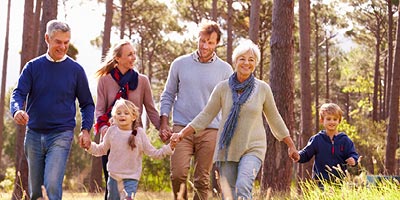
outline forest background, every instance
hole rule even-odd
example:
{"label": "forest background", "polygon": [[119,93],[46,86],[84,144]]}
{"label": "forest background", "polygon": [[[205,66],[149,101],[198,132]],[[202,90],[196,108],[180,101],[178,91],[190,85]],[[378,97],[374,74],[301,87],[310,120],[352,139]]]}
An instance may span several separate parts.
{"label": "forest background", "polygon": [[[23,155],[23,140],[25,127],[15,125],[9,112],[9,97],[13,86],[6,88],[7,74],[19,72],[28,60],[45,52],[46,48],[43,38],[46,22],[56,17],[67,20],[91,17],[92,11],[102,9],[102,17],[95,17],[89,26],[96,24],[103,31],[89,40],[96,51],[83,53],[76,38],[83,38],[86,33],[78,29],[73,29],[69,55],[79,61],[89,57],[90,63],[83,64],[89,76],[98,68],[102,57],[113,42],[120,38],[130,39],[136,44],[138,55],[136,69],[150,78],[156,104],[167,78],[170,62],[180,55],[189,53],[196,49],[196,36],[193,31],[202,18],[212,19],[218,22],[224,30],[223,40],[217,50],[217,55],[232,64],[232,50],[241,38],[249,38],[259,45],[262,53],[261,61],[255,72],[256,77],[270,83],[279,110],[287,125],[299,149],[305,146],[310,136],[316,133],[321,129],[316,112],[323,102],[335,102],[346,112],[340,130],[346,132],[354,142],[359,153],[363,157],[360,163],[365,173],[372,174],[398,175],[400,170],[399,129],[400,49],[396,42],[399,36],[398,1],[382,0],[361,0],[356,2],[345,0],[317,1],[253,0],[177,0],[173,1],[141,0],[70,1],[62,0],[25,0],[21,25],[22,35],[17,35],[10,31],[10,21],[15,20],[9,5],[15,2],[2,0],[1,8],[7,7],[7,19],[0,26],[5,29],[0,108],[1,119],[0,136],[0,187],[13,191],[13,199],[20,199],[22,192],[21,188],[27,188],[27,174],[26,161]],[[286,155],[286,147],[274,139],[266,123],[266,130],[268,147],[267,154],[259,179],[261,191],[271,188],[275,191],[287,191],[292,182],[301,181],[309,178],[312,162],[300,165],[294,164]],[[69,161],[65,178],[65,189],[97,192],[103,188],[101,161],[88,155],[75,142]],[[155,160],[145,157],[142,178],[140,182],[140,190],[169,191],[169,159]],[[21,37],[20,66],[8,66],[9,37]],[[153,126],[147,124],[148,134],[155,146],[162,145]],[[92,9],[71,16],[70,9],[92,5]],[[94,96],[96,81],[90,82]]]}

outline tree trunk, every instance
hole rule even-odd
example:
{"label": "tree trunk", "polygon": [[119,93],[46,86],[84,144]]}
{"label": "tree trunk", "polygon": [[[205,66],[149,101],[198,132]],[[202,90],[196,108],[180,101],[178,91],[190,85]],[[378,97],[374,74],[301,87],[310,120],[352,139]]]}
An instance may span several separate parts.
{"label": "tree trunk", "polygon": [[[319,108],[319,30],[318,15],[318,11],[314,10],[314,16],[315,36],[315,60],[315,103],[315,110],[318,110]],[[318,132],[319,130],[319,117],[317,113],[316,112],[315,121],[315,132]]]}
{"label": "tree trunk", "polygon": [[[294,1],[275,0],[273,4],[272,26],[271,45],[271,60],[270,79],[271,87],[277,107],[289,130],[291,135],[293,134],[294,126],[294,41],[293,37],[294,17]],[[273,137],[270,130],[267,128],[267,151],[263,169],[263,173],[262,190],[266,191],[266,189],[271,187],[273,190],[284,191],[289,191],[292,172],[293,163],[287,155],[287,149],[286,145],[280,142]]]}
{"label": "tree trunk", "polygon": [[42,0],[36,0],[35,10],[34,17],[33,35],[33,39],[34,43],[33,45],[35,48],[35,50],[34,55],[37,56],[39,55],[38,52],[39,49],[37,48],[41,41],[42,39],[43,41],[43,37],[44,36],[40,37],[40,20],[42,5]]}
{"label": "tree trunk", "polygon": [[[393,69],[393,73],[391,87],[389,108],[389,120],[388,131],[386,141],[385,167],[388,174],[394,175],[399,173],[397,165],[396,158],[396,150],[399,144],[399,135],[398,137],[399,129],[399,105],[400,83],[400,43],[398,42],[396,44],[394,64]],[[398,20],[397,25],[397,32],[396,41],[399,41],[400,41],[400,20]],[[400,10],[398,12],[400,15]]]}
{"label": "tree trunk", "polygon": [[[47,22],[49,22],[49,21],[57,18],[58,1],[56,0],[45,0],[44,2],[43,0],[42,15],[40,26],[40,37],[43,37],[42,40],[38,40],[40,41],[39,44],[38,54],[40,55],[46,53],[47,49],[47,44],[44,39],[44,38],[46,31]],[[30,34],[33,29],[33,28],[29,31]]]}
{"label": "tree trunk", "polygon": [[[13,194],[12,199],[19,200],[25,196],[25,199],[27,199],[26,194],[28,190],[28,169],[27,162],[26,158],[24,154],[24,148],[25,126],[17,125],[16,141],[15,146],[16,158],[15,162],[16,172]],[[34,17],[33,10],[34,5],[33,0],[25,0],[24,11],[24,16],[22,42],[21,60],[20,71],[21,72],[25,64],[26,63],[35,56],[34,53],[34,47],[33,34],[30,33],[33,29],[33,21]]]}
{"label": "tree trunk", "polygon": [[[301,90],[301,131],[300,136],[298,140],[298,149],[302,148],[307,144],[308,140],[312,135],[312,114],[311,103],[312,99],[311,94],[311,83],[310,60],[310,0],[299,0],[299,17],[300,39],[300,68]],[[299,178],[302,180],[311,178],[312,170],[312,162],[308,162],[300,165],[299,164],[298,173]]]}
{"label": "tree trunk", "polygon": [[256,44],[258,44],[260,18],[260,0],[251,0],[250,20],[249,33],[249,39],[253,41]]}
{"label": "tree trunk", "polygon": [[330,64],[329,59],[330,61],[329,54],[329,41],[327,31],[325,31],[325,57],[326,61],[325,74],[325,80],[326,92],[325,99],[327,102],[330,98],[329,91],[329,72]]}
{"label": "tree trunk", "polygon": [[[372,117],[373,121],[378,121],[379,119],[379,112],[378,114],[379,108],[378,101],[380,80],[380,74],[379,70],[380,60],[380,46],[381,44],[380,33],[381,32],[377,31],[376,36],[375,55],[375,60],[374,69],[375,67],[374,76],[374,80],[373,99],[373,110]],[[378,29],[376,30],[380,30],[379,27],[380,27],[378,23]]]}
{"label": "tree trunk", "polygon": [[110,47],[110,37],[112,24],[113,12],[113,0],[106,0],[106,13],[105,17],[104,26],[102,49],[102,60],[104,59]]}
{"label": "tree trunk", "polygon": [[389,107],[390,95],[392,78],[393,60],[393,13],[392,9],[393,5],[392,4],[392,0],[387,0],[388,4],[387,3],[388,9],[388,50],[387,67],[385,79],[385,101],[384,110],[385,118],[388,117],[389,111]]}
{"label": "tree trunk", "polygon": [[126,0],[121,0],[121,11],[120,28],[120,39],[123,39],[124,37],[125,26],[126,18]]}
{"label": "tree trunk", "polygon": [[227,0],[228,13],[227,28],[227,62],[232,65],[232,61],[233,43],[233,32],[232,34],[233,24],[232,26],[233,20],[232,21],[233,15],[233,10],[232,6],[233,0]]}
{"label": "tree trunk", "polygon": [[[9,46],[9,36],[10,16],[11,0],[8,0],[7,12],[6,27],[5,40],[4,44],[3,63],[2,76],[1,83],[0,104],[0,117],[1,115],[0,122],[0,158],[2,158],[3,142],[4,119],[5,103],[5,93],[6,93],[5,89],[7,73],[8,54]],[[0,160],[0,168],[2,168],[2,163]]]}
{"label": "tree trunk", "polygon": [[[99,192],[99,188],[102,188],[103,190],[102,183],[102,179],[103,181],[102,174],[102,162],[101,157],[96,157],[92,156],[92,166],[89,181],[89,192],[92,193],[97,193]],[[100,134],[97,134],[94,139],[95,143],[99,143],[100,138]]]}
{"label": "tree trunk", "polygon": [[212,0],[212,20],[216,22],[217,22],[218,14],[218,0]]}

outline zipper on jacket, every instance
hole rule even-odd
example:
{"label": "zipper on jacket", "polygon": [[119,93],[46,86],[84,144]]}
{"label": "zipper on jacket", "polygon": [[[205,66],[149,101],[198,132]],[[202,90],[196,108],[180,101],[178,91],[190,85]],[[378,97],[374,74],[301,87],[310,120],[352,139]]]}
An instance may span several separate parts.
{"label": "zipper on jacket", "polygon": [[334,140],[332,140],[332,145],[331,152],[333,156],[335,151],[334,146]]}

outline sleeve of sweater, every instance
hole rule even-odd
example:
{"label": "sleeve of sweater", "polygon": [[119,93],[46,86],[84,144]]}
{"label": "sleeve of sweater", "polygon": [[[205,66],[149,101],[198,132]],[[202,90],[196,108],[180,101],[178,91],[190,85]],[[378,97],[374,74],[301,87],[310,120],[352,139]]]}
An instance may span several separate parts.
{"label": "sleeve of sweater", "polygon": [[193,127],[196,133],[197,132],[198,132],[205,129],[217,115],[221,109],[222,105],[222,101],[221,96],[222,98],[221,92],[225,89],[230,89],[228,88],[224,88],[223,85],[224,82],[220,82],[214,89],[210,96],[209,100],[206,105],[200,113],[195,117],[189,125]]}
{"label": "sleeve of sweater", "polygon": [[299,151],[300,159],[298,162],[301,163],[305,163],[311,160],[314,155],[316,154],[315,141],[316,136],[314,136],[310,138],[307,144],[303,149]]}
{"label": "sleeve of sweater", "polygon": [[16,87],[13,91],[10,100],[10,110],[12,117],[16,111],[24,109],[25,100],[27,96],[31,89],[32,83],[32,77],[29,65],[30,65],[30,62],[28,62],[21,73],[21,74],[18,80]]}
{"label": "sleeve of sweater", "polygon": [[345,149],[348,149],[348,158],[352,157],[356,162],[357,163],[358,163],[359,155],[356,151],[355,146],[352,140],[348,137],[347,138],[348,141],[347,144],[348,142],[347,146],[349,146]]}
{"label": "sleeve of sweater", "polygon": [[87,150],[86,151],[92,155],[99,157],[103,155],[107,155],[107,151],[109,150],[111,146],[110,142],[112,138],[112,129],[108,129],[101,143],[98,144],[94,142],[92,142],[90,148]]}
{"label": "sleeve of sweater", "polygon": [[[98,117],[102,116],[105,112],[106,112],[108,103],[107,100],[107,94],[106,90],[107,88],[105,85],[105,76],[103,76],[99,78],[97,88],[97,96],[95,110],[95,121],[97,122]],[[99,127],[99,131],[100,130],[106,126],[102,126],[104,127]]]}
{"label": "sleeve of sweater", "polygon": [[142,138],[143,146],[143,150],[145,154],[152,158],[157,159],[161,159],[168,155],[170,155],[172,154],[172,150],[169,144],[167,145],[163,145],[160,149],[156,149],[150,142],[150,141],[142,128],[138,128],[138,132],[137,135],[138,135]]}
{"label": "sleeve of sweater", "polygon": [[160,116],[158,112],[155,107],[153,97],[149,80],[147,77],[148,76],[143,76],[144,92],[144,98],[143,100],[145,108],[150,120],[157,130],[159,130],[160,122]]}
{"label": "sleeve of sweater", "polygon": [[175,65],[176,59],[171,65],[166,84],[164,90],[161,95],[160,102],[160,114],[170,114],[173,105],[175,101],[175,99],[178,89],[178,83],[179,81],[177,65]]}
{"label": "sleeve of sweater", "polygon": [[89,131],[90,131],[93,125],[94,117],[94,113],[95,107],[92,96],[90,90],[87,77],[85,72],[84,72],[83,68],[80,68],[80,70],[77,87],[77,97],[79,104],[82,120],[82,128],[80,129],[85,129]]}
{"label": "sleeve of sweater", "polygon": [[263,108],[266,119],[271,129],[271,131],[275,138],[279,140],[280,142],[284,138],[288,136],[289,136],[289,131],[276,106],[272,91],[269,85],[264,82],[260,81],[260,82],[263,86],[263,90],[265,95],[265,100],[263,104]]}

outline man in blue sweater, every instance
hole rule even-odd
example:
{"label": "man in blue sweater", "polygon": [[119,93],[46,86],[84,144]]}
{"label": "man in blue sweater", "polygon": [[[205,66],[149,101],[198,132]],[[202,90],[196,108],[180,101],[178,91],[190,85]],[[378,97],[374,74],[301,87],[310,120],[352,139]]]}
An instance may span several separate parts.
{"label": "man in blue sweater", "polygon": [[[54,200],[62,199],[62,184],[68,158],[74,136],[74,129],[76,125],[75,118],[76,113],[75,100],[78,99],[82,120],[82,125],[79,140],[81,146],[90,141],[90,137],[89,132],[93,124],[94,112],[94,104],[84,69],[76,62],[66,55],[69,45],[71,34],[70,27],[64,22],[53,20],[48,22],[45,36],[45,40],[48,46],[48,50],[46,54],[33,59],[26,64],[20,76],[16,87],[12,94],[10,102],[10,110],[15,122],[20,125],[27,125],[24,147],[29,169],[29,191],[30,199],[35,200],[42,197],[41,186],[44,185],[49,199]],[[24,109],[26,104],[26,112]]]}

